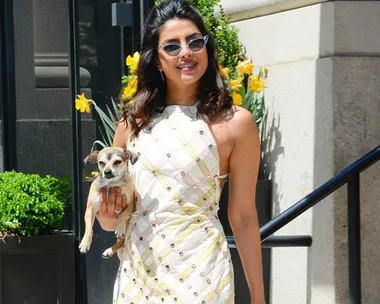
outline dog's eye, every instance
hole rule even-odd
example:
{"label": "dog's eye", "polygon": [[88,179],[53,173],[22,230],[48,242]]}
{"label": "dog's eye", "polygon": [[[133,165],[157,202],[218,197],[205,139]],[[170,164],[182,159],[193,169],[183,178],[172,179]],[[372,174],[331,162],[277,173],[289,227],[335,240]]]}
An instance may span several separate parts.
{"label": "dog's eye", "polygon": [[102,161],[101,160],[98,164],[101,166],[104,166],[106,164]]}
{"label": "dog's eye", "polygon": [[117,160],[113,163],[116,165],[117,165],[121,164],[121,160]]}

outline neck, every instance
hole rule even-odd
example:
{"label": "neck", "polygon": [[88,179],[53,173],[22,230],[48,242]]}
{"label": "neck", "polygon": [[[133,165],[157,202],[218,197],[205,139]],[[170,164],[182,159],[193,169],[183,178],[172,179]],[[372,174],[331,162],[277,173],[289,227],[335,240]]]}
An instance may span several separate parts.
{"label": "neck", "polygon": [[197,99],[198,83],[190,84],[183,86],[179,86],[172,83],[168,83],[167,87],[166,102],[167,105],[192,105],[196,103]]}

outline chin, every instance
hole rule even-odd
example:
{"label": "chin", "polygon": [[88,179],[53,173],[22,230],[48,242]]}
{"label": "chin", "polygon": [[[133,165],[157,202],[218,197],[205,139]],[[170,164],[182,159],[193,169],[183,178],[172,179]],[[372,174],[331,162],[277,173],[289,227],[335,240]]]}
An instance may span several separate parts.
{"label": "chin", "polygon": [[171,83],[179,85],[190,85],[196,83],[200,81],[203,75],[204,74],[199,71],[198,71],[194,73],[180,73],[182,72],[177,73],[168,79]]}
{"label": "chin", "polygon": [[200,81],[203,75],[203,73],[199,73],[189,74],[181,73],[179,77],[180,80],[185,82],[192,83]]}
{"label": "chin", "polygon": [[202,77],[195,77],[187,75],[184,75],[180,77],[180,81],[183,82],[191,84],[196,82],[200,81],[200,78]]}

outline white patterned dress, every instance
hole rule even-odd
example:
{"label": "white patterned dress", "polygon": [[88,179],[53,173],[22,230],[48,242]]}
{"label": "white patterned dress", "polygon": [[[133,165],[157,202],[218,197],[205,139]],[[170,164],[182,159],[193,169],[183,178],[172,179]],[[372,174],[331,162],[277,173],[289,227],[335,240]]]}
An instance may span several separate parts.
{"label": "white patterned dress", "polygon": [[130,221],[124,249],[121,256],[121,261],[114,288],[114,304],[154,304],[158,303],[183,304],[234,304],[234,276],[230,253],[222,226],[217,216],[220,192],[219,181],[219,159],[215,140],[206,122],[198,116],[196,105],[188,106],[170,105],[154,118],[151,123],[140,132],[138,137],[129,140],[127,148],[138,155],[138,161],[129,169],[135,184],[137,194],[136,211]]}

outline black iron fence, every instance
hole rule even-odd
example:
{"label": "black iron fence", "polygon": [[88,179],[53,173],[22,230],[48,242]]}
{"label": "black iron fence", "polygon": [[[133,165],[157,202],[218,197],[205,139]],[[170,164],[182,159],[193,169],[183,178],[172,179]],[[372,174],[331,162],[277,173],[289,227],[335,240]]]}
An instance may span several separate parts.
{"label": "black iron fence", "polygon": [[14,29],[13,6],[13,0],[4,0],[0,2],[0,68],[1,72],[0,77],[0,95],[1,101],[0,105],[1,109],[1,115],[0,119],[3,123],[1,128],[3,140],[2,145],[4,150],[0,152],[3,153],[4,170],[9,170],[16,169],[17,165],[16,142],[16,99],[15,76],[15,70]]}
{"label": "black iron fence", "polygon": [[[318,203],[323,199],[347,183],[348,223],[348,250],[349,288],[349,304],[361,304],[361,275],[360,220],[360,173],[377,162],[380,158],[380,145],[370,152],[349,166],[323,185],[319,187],[304,198],[261,227],[260,231],[263,244],[267,242],[273,242],[271,235],[303,213]],[[296,237],[285,237],[290,246],[296,241]],[[311,243],[307,237],[303,236],[298,241],[302,240],[301,244]],[[280,245],[284,245],[285,238],[281,236],[279,241]]]}

